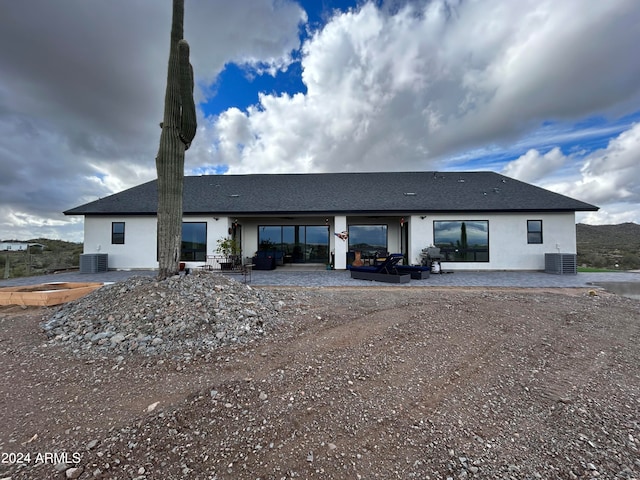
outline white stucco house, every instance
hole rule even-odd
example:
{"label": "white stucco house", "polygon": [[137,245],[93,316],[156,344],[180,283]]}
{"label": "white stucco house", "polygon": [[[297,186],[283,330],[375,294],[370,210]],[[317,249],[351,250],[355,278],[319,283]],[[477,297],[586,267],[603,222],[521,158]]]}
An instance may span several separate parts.
{"label": "white stucco house", "polygon": [[29,247],[33,247],[41,249],[45,247],[44,245],[37,243],[15,242],[8,241],[0,242],[0,251],[6,251],[17,252],[21,251],[28,252]]}
{"label": "white stucco house", "polygon": [[[233,237],[241,247],[243,257],[251,257],[262,248],[280,252],[281,264],[332,264],[337,269],[346,269],[356,250],[366,257],[386,252],[404,254],[406,264],[420,264],[422,250],[431,245],[440,247],[448,270],[545,270],[545,253],[576,253],[575,212],[596,211],[598,207],[492,172],[382,172],[374,173],[215,175],[184,177],[182,261],[189,267],[202,265],[208,255],[215,254],[218,238]],[[116,194],[67,210],[65,215],[84,215],[84,253],[108,253],[108,268],[113,269],[152,269],[158,267],[156,227],[157,181],[151,181]]]}

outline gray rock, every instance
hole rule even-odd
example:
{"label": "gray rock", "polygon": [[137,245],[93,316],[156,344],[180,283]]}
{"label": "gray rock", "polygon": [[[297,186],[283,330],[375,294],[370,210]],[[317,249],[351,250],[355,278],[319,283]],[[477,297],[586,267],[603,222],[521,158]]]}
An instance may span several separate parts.
{"label": "gray rock", "polygon": [[126,336],[121,333],[119,333],[114,335],[110,338],[111,343],[114,344],[118,344],[124,341]]}
{"label": "gray rock", "polygon": [[81,476],[83,472],[83,468],[81,467],[74,467],[67,469],[65,473],[65,477],[68,479],[77,479]]}
{"label": "gray rock", "polygon": [[89,450],[93,449],[98,444],[98,440],[93,440],[89,442],[88,442],[86,446],[86,449]]}
{"label": "gray rock", "polygon": [[108,337],[109,335],[109,333],[105,332],[100,332],[93,335],[90,340],[92,343],[96,343],[101,340]]}

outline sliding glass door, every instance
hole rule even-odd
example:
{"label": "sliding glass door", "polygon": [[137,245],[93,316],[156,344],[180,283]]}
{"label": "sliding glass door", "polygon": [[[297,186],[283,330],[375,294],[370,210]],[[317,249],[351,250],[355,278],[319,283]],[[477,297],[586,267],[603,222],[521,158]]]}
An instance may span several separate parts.
{"label": "sliding glass door", "polygon": [[310,225],[287,225],[283,226],[258,226],[258,242],[260,250],[275,250],[283,252],[285,263],[327,263],[329,259],[329,228],[325,225],[318,226]]}

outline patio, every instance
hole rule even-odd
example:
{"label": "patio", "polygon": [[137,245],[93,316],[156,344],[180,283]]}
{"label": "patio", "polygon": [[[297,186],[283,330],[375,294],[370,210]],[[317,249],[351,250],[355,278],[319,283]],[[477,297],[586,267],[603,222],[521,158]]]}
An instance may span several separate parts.
{"label": "patio", "polygon": [[[586,288],[613,283],[622,283],[634,285],[640,290],[640,272],[582,273],[575,275],[555,275],[537,271],[515,272],[460,272],[430,275],[428,279],[414,280],[407,284],[382,284],[365,280],[352,279],[348,270],[326,270],[319,266],[314,266],[312,270],[301,267],[286,266],[268,271],[253,270],[250,285],[254,287],[262,286],[325,287],[356,287],[401,288],[464,287],[503,287],[526,288]],[[118,282],[135,275],[152,276],[157,275],[155,270],[120,270],[81,275],[78,271],[33,277],[0,280],[0,287],[28,285],[51,282]]]}

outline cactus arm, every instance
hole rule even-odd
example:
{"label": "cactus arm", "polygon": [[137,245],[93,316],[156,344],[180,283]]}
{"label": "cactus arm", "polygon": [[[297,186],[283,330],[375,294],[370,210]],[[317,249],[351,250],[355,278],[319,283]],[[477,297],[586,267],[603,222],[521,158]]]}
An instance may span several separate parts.
{"label": "cactus arm", "polygon": [[178,48],[180,83],[181,113],[180,136],[181,141],[185,144],[185,150],[188,149],[196,133],[197,125],[195,109],[195,104],[193,96],[194,85],[193,72],[192,66],[189,62],[189,46],[186,40],[180,40],[178,44]]}

